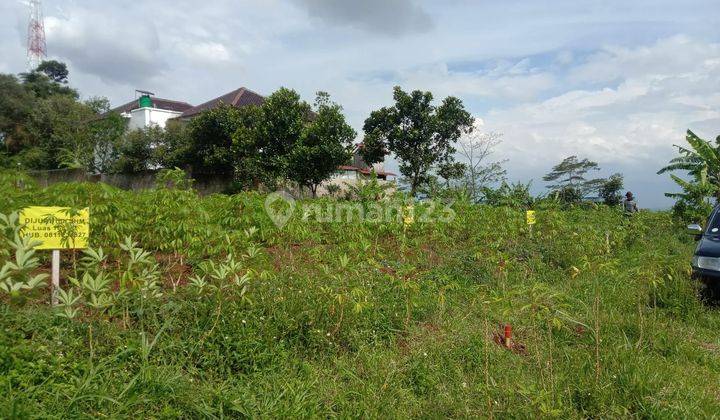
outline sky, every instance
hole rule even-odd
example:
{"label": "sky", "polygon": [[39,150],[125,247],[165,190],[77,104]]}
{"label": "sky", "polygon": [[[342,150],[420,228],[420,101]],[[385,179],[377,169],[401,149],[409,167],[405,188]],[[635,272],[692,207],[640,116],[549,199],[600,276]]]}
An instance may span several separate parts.
{"label": "sky", "polygon": [[[709,141],[720,135],[720,6],[716,0],[591,0],[447,0],[443,1],[403,0],[334,1],[330,0],[189,0],[103,1],[43,0],[48,56],[68,63],[71,83],[85,97],[106,96],[115,106],[133,99],[135,89],[151,90],[160,97],[198,104],[242,86],[266,95],[283,86],[297,90],[309,103],[318,91],[326,91],[343,106],[347,119],[362,137],[362,123],[372,110],[392,104],[392,86],[430,91],[438,101],[450,95],[459,97],[476,119],[479,129],[504,134],[492,158],[506,161],[509,181],[531,182],[535,193],[546,192],[541,176],[570,154],[597,161],[602,169],[592,176],[624,173],[626,189],[634,192],[642,208],[667,208],[673,203],[662,194],[677,189],[667,175],[655,174],[676,152],[673,144],[683,144],[687,128]],[[18,73],[26,70],[27,5],[18,0],[0,0],[0,73]],[[397,170],[397,163],[391,160],[386,166]]]}

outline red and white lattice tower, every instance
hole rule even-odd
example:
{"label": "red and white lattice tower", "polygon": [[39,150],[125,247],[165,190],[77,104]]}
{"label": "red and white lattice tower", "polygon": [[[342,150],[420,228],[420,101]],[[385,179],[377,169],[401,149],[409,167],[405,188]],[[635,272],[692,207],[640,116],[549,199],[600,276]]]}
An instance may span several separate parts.
{"label": "red and white lattice tower", "polygon": [[34,70],[43,60],[47,55],[44,22],[42,11],[41,0],[29,0],[28,4],[30,8],[30,16],[28,26],[27,53],[28,67],[28,71]]}

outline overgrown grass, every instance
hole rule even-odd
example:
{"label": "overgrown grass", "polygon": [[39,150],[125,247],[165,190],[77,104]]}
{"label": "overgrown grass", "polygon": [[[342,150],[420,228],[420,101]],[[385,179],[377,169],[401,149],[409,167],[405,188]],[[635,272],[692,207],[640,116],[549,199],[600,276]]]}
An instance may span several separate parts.
{"label": "overgrown grass", "polygon": [[[321,417],[619,417],[706,418],[720,415],[720,314],[698,300],[697,286],[688,276],[693,244],[665,213],[641,213],[630,220],[608,208],[567,210],[539,209],[534,233],[527,232],[523,211],[455,204],[456,219],[448,223],[412,224],[406,231],[401,223],[375,224],[317,223],[296,218],[279,230],[263,213],[264,196],[253,194],[199,198],[189,191],[159,190],[131,193],[96,185],[58,185],[44,189],[3,184],[0,212],[5,213],[30,205],[91,206],[93,248],[103,247],[109,258],[93,268],[112,280],[112,305],[99,310],[80,304],[76,318],[64,319],[46,304],[47,289],[31,293],[24,306],[4,297],[0,306],[0,417],[221,417],[226,416]],[[118,288],[130,257],[118,247],[127,235],[152,254],[159,274],[162,296],[148,297],[132,280],[122,294]],[[81,255],[65,255],[64,280],[91,269],[79,262]],[[512,324],[515,338],[512,350],[498,344],[503,324]],[[226,275],[213,275],[231,256],[237,266]],[[194,287],[191,278],[204,276],[211,288]],[[244,290],[233,274],[248,281]]]}

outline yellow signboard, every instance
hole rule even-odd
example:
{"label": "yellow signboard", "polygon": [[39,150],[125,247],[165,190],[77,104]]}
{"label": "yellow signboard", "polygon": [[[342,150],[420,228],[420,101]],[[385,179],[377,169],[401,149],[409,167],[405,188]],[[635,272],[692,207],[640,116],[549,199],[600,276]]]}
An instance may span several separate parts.
{"label": "yellow signboard", "polygon": [[533,210],[530,210],[526,211],[526,221],[528,225],[532,225],[536,223],[535,211]]}
{"label": "yellow signboard", "polygon": [[67,207],[29,207],[22,210],[20,214],[20,221],[24,226],[21,233],[42,243],[35,248],[40,250],[47,249],[80,249],[87,248],[89,235],[89,209],[73,210]]}

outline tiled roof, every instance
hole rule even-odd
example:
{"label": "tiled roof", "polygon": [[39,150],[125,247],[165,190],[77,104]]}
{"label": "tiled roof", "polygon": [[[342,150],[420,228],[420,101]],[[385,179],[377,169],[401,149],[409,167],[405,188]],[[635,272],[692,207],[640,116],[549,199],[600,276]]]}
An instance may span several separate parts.
{"label": "tiled roof", "polygon": [[[345,165],[338,166],[338,170],[355,171],[367,175],[371,174],[372,169],[364,168],[360,168],[355,166]],[[380,170],[381,171],[376,170],[376,175],[381,176],[396,176],[396,174],[391,172]]]}
{"label": "tiled roof", "polygon": [[[154,97],[150,97],[155,108],[179,112],[183,112],[193,107],[191,104],[184,102]],[[112,111],[120,113],[128,112],[139,108],[138,100],[136,99],[132,101],[111,110]]]}
{"label": "tiled roof", "polygon": [[178,118],[187,118],[192,117],[204,111],[212,109],[220,105],[221,103],[237,107],[241,107],[249,105],[261,105],[266,101],[264,97],[248,89],[242,87],[240,88],[204,103],[185,110],[183,112]]}

